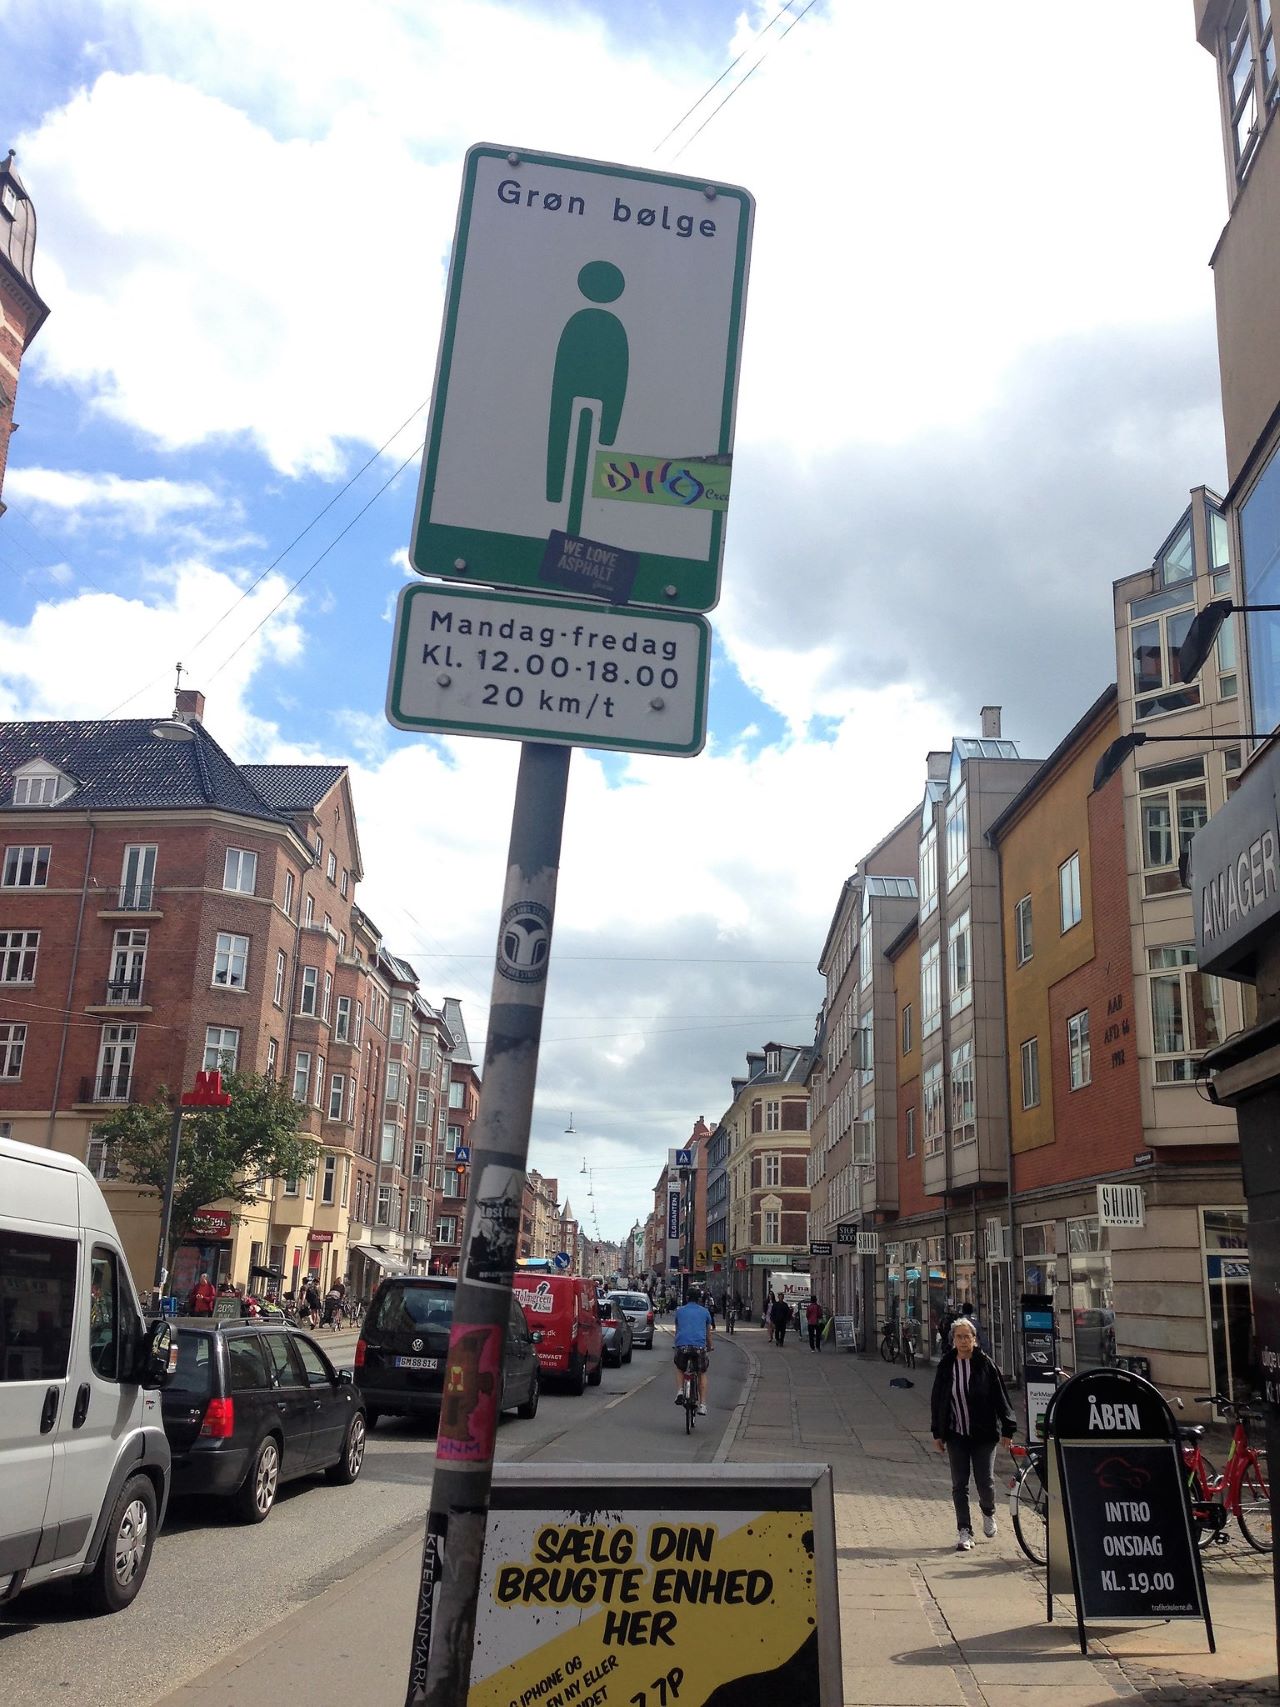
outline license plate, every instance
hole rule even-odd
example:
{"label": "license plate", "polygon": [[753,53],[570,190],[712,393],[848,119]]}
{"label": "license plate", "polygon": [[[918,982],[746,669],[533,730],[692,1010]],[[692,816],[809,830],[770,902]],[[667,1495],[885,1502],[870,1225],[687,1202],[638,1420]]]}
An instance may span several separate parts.
{"label": "license plate", "polygon": [[405,1369],[424,1370],[436,1370],[439,1366],[439,1361],[436,1357],[416,1356],[398,1356],[395,1360],[396,1367]]}

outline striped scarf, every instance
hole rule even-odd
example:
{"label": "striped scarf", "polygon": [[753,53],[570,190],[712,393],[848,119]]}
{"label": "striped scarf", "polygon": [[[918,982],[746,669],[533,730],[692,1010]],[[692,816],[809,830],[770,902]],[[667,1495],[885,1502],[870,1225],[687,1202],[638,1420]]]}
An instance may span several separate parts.
{"label": "striped scarf", "polygon": [[960,1436],[968,1436],[970,1432],[969,1388],[970,1382],[971,1359],[957,1356],[953,1368],[951,1400],[951,1431]]}

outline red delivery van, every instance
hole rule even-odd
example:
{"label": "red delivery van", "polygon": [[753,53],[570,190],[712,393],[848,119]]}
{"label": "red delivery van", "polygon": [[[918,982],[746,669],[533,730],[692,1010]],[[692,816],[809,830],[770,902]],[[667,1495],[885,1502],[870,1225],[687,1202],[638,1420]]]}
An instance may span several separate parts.
{"label": "red delivery van", "polygon": [[587,1384],[599,1385],[603,1369],[603,1339],[594,1282],[577,1276],[518,1273],[513,1278],[513,1296],[520,1305],[531,1330],[542,1333],[536,1349],[544,1380],[555,1378],[565,1381],[573,1392],[581,1393]]}

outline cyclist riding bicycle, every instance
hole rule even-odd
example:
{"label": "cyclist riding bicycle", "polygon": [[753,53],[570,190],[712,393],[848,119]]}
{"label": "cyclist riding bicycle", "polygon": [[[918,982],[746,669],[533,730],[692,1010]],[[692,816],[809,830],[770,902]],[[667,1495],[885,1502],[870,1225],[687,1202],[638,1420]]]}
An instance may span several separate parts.
{"label": "cyclist riding bicycle", "polygon": [[683,1404],[683,1375],[691,1367],[698,1374],[698,1415],[706,1415],[707,1375],[713,1330],[712,1318],[703,1301],[703,1294],[696,1289],[690,1293],[688,1301],[678,1307],[674,1316],[675,1338],[676,1404]]}

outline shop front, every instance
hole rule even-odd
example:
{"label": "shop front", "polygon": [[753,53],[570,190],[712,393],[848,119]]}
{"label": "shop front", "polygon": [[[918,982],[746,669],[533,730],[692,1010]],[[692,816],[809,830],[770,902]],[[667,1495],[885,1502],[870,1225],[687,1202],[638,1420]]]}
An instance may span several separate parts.
{"label": "shop front", "polygon": [[1256,1390],[1257,1353],[1254,1339],[1247,1213],[1242,1207],[1203,1208],[1201,1212],[1202,1242],[1213,1390],[1242,1401],[1253,1397]]}
{"label": "shop front", "polygon": [[204,1274],[215,1287],[231,1277],[233,1226],[231,1210],[201,1209],[192,1218],[190,1225],[173,1249],[166,1293],[176,1299],[180,1313],[186,1311],[191,1294]]}

